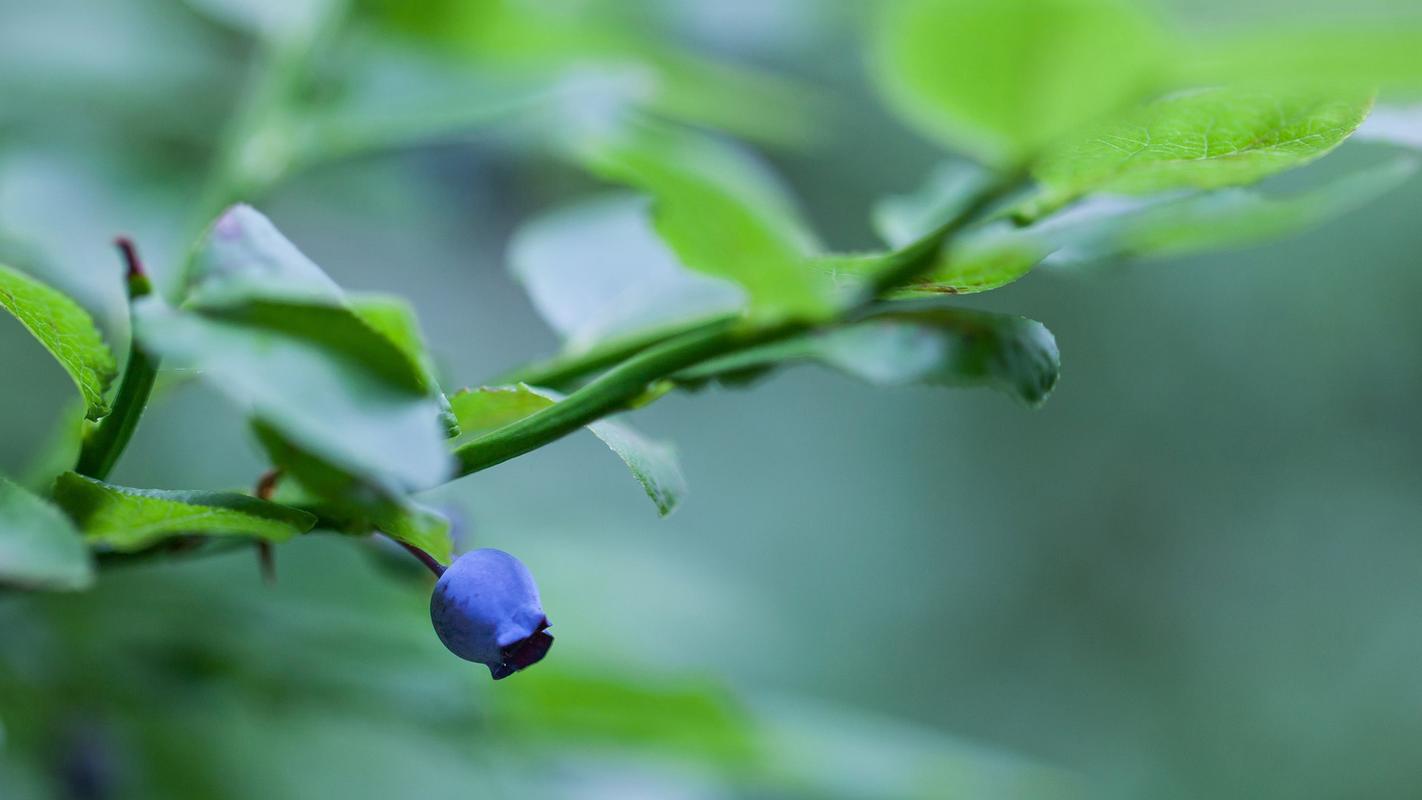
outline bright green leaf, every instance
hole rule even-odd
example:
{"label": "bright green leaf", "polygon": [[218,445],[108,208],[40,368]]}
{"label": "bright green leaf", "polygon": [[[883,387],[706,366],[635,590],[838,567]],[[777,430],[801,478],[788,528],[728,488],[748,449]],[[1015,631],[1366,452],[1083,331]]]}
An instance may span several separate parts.
{"label": "bright green leaf", "polygon": [[[678,464],[674,447],[648,439],[628,426],[611,420],[601,420],[586,427],[621,458],[655,504],[662,517],[670,514],[686,494],[687,486]],[[461,391],[450,399],[466,441],[513,423],[555,404],[562,397],[556,393],[519,384],[507,387],[486,387]]]}
{"label": "bright green leaf", "polygon": [[[1000,288],[1025,276],[1050,253],[1050,249],[1041,241],[1014,228],[1008,223],[997,223],[968,232],[948,243],[935,243],[932,258],[922,275],[894,291],[892,296],[946,295],[973,294]],[[905,254],[928,243],[926,239],[888,253],[826,256],[815,260],[814,266],[844,285],[856,286],[881,273]]]}
{"label": "bright green leaf", "polygon": [[222,536],[247,536],[274,542],[284,541],[311,529],[316,518],[305,512],[241,494],[220,492],[147,490],[115,486],[70,472],[57,479],[54,494],[56,502],[76,522],[87,541],[119,551],[138,550],[168,538],[187,535]]}
{"label": "bright green leaf", "polygon": [[0,265],[0,304],[20,321],[56,359],[71,377],[86,403],[86,418],[93,420],[105,416],[109,410],[105,395],[117,371],[115,360],[90,315],[69,297],[31,277],[4,265]]}
{"label": "bright green leaf", "polygon": [[817,250],[815,240],[780,187],[744,153],[718,140],[640,119],[582,145],[579,155],[598,174],[649,193],[654,199],[653,215],[656,229],[686,267],[735,282],[746,290],[752,312],[768,316],[822,317],[833,310],[832,291],[807,264]]}
{"label": "bright green leaf", "polygon": [[1224,88],[1193,90],[1165,97],[1054,152],[1038,167],[1037,176],[1048,188],[1039,205],[1050,211],[1089,193],[1145,194],[1183,189],[1214,189],[1251,184],[1269,176],[1304,165],[1334,150],[1360,126],[1372,106],[1368,98]]}
{"label": "bright green leaf", "polygon": [[945,307],[891,304],[869,319],[825,332],[810,334],[711,361],[678,375],[677,380],[693,384],[712,379],[728,381],[755,377],[778,366],[799,362],[819,363],[878,385],[899,385],[914,383],[947,386],[988,386],[1006,392],[1033,406],[1043,403],[1057,383],[1061,361],[1054,337],[1042,324],[1023,318]]}
{"label": "bright green leaf", "polygon": [[1129,0],[903,0],[884,4],[875,73],[891,104],[911,123],[950,148],[966,150],[990,162],[1008,166],[1021,166],[1063,135],[1124,108],[1153,89],[1168,57],[1166,42],[1154,21]]}
{"label": "bright green leaf", "polygon": [[745,306],[744,294],[735,284],[687,270],[652,228],[645,198],[613,194],[547,214],[518,231],[510,246],[510,265],[542,316],[564,340],[566,353],[584,352],[596,345],[738,311]]}
{"label": "bright green leaf", "polygon": [[45,501],[4,478],[0,478],[0,584],[28,588],[69,590],[86,588],[93,582],[93,567],[89,553],[78,531],[65,515]]}
{"label": "bright green leaf", "polygon": [[1201,42],[1178,67],[1183,79],[1196,85],[1219,84],[1235,85],[1248,84],[1308,91],[1324,91],[1363,94],[1381,90],[1385,97],[1422,98],[1422,18],[1414,8],[1393,18],[1349,22],[1344,18],[1324,27],[1316,22],[1288,23],[1263,29],[1235,32],[1226,36]]}

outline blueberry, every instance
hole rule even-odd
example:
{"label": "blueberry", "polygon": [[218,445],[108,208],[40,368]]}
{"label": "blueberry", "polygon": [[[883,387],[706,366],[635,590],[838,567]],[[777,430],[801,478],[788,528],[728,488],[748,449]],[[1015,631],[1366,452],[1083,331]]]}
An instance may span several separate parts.
{"label": "blueberry", "polygon": [[463,659],[488,665],[495,680],[502,679],[541,660],[552,645],[553,637],[546,632],[549,623],[543,611],[537,588],[527,568],[513,556],[497,549],[480,549],[463,554],[446,569],[436,584],[431,600],[431,618],[437,635],[449,650]]}

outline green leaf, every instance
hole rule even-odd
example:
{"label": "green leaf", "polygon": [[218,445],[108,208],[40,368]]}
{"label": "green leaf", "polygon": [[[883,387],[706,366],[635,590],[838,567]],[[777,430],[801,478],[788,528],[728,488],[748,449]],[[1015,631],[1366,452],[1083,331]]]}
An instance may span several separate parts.
{"label": "green leaf", "polygon": [[1154,21],[1129,0],[905,0],[885,4],[879,32],[875,74],[892,107],[922,132],[951,148],[965,150],[993,164],[1019,167],[1062,136],[1128,106],[1154,87],[1168,58],[1168,47]]}
{"label": "green leaf", "polygon": [[108,414],[109,408],[105,395],[117,371],[115,360],[90,315],[69,297],[37,280],[7,266],[0,265],[0,304],[20,321],[55,358],[70,376],[86,403],[86,419],[95,420]]}
{"label": "green leaf", "polygon": [[819,247],[778,185],[746,154],[712,138],[639,119],[616,131],[583,143],[579,155],[591,169],[609,179],[646,191],[653,197],[655,228],[687,268],[732,281],[746,289],[753,315],[822,318],[833,310],[832,290],[807,265]]}
{"label": "green leaf", "polygon": [[56,483],[54,494],[56,502],[78,525],[87,541],[119,551],[138,550],[168,538],[187,535],[222,536],[247,536],[274,542],[284,541],[311,529],[316,518],[305,512],[235,492],[144,490],[111,485],[70,472],[60,476]]}
{"label": "green leaf", "polygon": [[[601,420],[586,427],[621,458],[655,504],[663,517],[675,510],[687,491],[686,482],[678,464],[674,447],[648,439],[628,426],[609,420]],[[520,385],[504,387],[484,387],[459,392],[450,398],[467,442],[555,405],[562,397],[553,391]]]}
{"label": "green leaf", "polygon": [[1325,91],[1360,94],[1381,91],[1387,98],[1422,98],[1422,19],[1413,7],[1410,13],[1390,14],[1378,19],[1349,21],[1344,17],[1324,26],[1315,21],[1275,24],[1263,29],[1245,30],[1201,42],[1178,67],[1183,79],[1195,85],[1224,84],[1248,84],[1308,91]]}
{"label": "green leaf", "polygon": [[444,516],[409,499],[397,488],[354,475],[294,446],[274,429],[258,421],[253,424],[255,434],[272,461],[282,472],[274,499],[286,505],[302,508],[317,514],[321,525],[349,534],[364,535],[377,530],[421,549],[442,563],[449,563],[452,558],[451,525]]}
{"label": "green leaf", "polygon": [[735,312],[745,307],[745,295],[735,284],[687,270],[652,228],[646,199],[628,195],[609,195],[559,210],[532,221],[516,234],[510,246],[510,265],[541,315],[564,340],[566,353],[582,353],[597,345]]}
{"label": "green leaf", "polygon": [[1372,106],[1368,98],[1306,93],[1282,93],[1248,89],[1217,88],[1188,91],[1165,97],[1120,120],[1103,126],[1074,143],[1057,150],[1038,167],[1037,176],[1048,188],[1039,205],[1050,211],[1091,192],[1145,194],[1183,189],[1215,189],[1251,184],[1269,176],[1304,165],[1334,150],[1360,126]]}
{"label": "green leaf", "polygon": [[389,297],[366,297],[353,304],[333,281],[255,210],[241,204],[228,209],[214,225],[197,252],[188,301],[180,312],[148,300],[135,307],[136,333],[149,349],[202,373],[212,384],[290,440],[292,445],[373,483],[413,490],[437,485],[451,471],[439,420],[449,416],[411,310]]}
{"label": "green leaf", "polygon": [[39,589],[73,590],[87,588],[93,582],[93,565],[88,551],[78,531],[65,515],[45,501],[0,476],[0,584]]}
{"label": "green leaf", "polygon": [[[416,10],[401,0],[376,0],[362,4],[366,13],[384,25],[418,38],[421,50],[441,49],[470,59],[479,72],[511,73],[521,70],[546,82],[549,87],[573,84],[590,72],[622,71],[633,89],[629,98],[639,108],[665,118],[716,128],[761,141],[797,143],[815,136],[820,103],[806,86],[764,71],[706,57],[669,43],[672,37],[649,27],[647,15],[609,13],[593,4],[534,4],[493,0],[422,3]],[[556,121],[540,133],[556,132]]]}
{"label": "green leaf", "polygon": [[344,348],[265,327],[170,310],[151,297],[135,305],[136,332],[147,348],[168,358],[172,364],[200,370],[205,381],[251,414],[282,433],[296,445],[352,473],[411,490],[430,488],[448,478],[453,466],[445,447],[439,400],[427,393],[393,383]]}
{"label": "green leaf", "polygon": [[694,385],[709,380],[735,381],[755,377],[770,369],[794,362],[819,363],[878,385],[927,384],[945,386],[988,386],[1012,395],[1034,407],[1045,401],[1055,386],[1060,372],[1060,358],[1054,337],[1043,325],[1028,319],[948,307],[890,304],[868,319],[825,332],[814,333],[714,360],[675,376],[678,381]]}
{"label": "green leaf", "polygon": [[949,242],[937,242],[938,235],[930,230],[923,239],[896,250],[883,253],[827,256],[815,260],[814,266],[843,285],[858,286],[887,270],[896,261],[924,246],[934,247],[932,261],[921,276],[892,293],[893,297],[971,294],[993,290],[1009,284],[1025,276],[1051,252],[1043,242],[1004,222],[991,224],[965,233]]}

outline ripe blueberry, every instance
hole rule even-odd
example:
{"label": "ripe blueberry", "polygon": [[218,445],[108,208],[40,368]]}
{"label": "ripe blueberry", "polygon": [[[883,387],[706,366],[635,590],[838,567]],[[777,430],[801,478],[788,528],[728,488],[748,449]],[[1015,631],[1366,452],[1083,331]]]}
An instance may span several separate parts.
{"label": "ripe blueberry", "polygon": [[431,600],[431,617],[437,636],[450,651],[462,658],[487,665],[496,681],[542,660],[554,639],[546,631],[550,624],[542,609],[537,588],[527,568],[513,556],[496,549],[479,549],[464,554],[446,569],[436,584]]}

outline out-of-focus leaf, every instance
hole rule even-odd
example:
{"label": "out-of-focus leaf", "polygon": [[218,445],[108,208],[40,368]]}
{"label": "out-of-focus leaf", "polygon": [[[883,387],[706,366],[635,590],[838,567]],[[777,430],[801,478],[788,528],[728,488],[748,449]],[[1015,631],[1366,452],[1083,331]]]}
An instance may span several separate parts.
{"label": "out-of-focus leaf", "polygon": [[194,292],[205,302],[223,305],[250,298],[339,302],[342,296],[340,287],[278,230],[270,220],[250,206],[239,204],[226,209],[208,232],[194,256],[190,279]]}
{"label": "out-of-focus leaf", "polygon": [[956,162],[940,164],[929,174],[923,185],[910,194],[888,197],[876,204],[873,211],[873,221],[876,231],[889,246],[896,248],[906,247],[933,231],[965,209],[976,193],[983,190],[993,178],[991,171],[970,163]]}
{"label": "out-of-focus leaf", "polygon": [[75,526],[57,508],[0,476],[0,584],[24,588],[70,590],[86,588],[93,581],[93,565],[88,551]]}
{"label": "out-of-focus leaf", "polygon": [[[663,517],[675,510],[688,490],[673,446],[649,439],[623,423],[604,419],[586,427],[621,458],[655,504]],[[560,401],[562,397],[553,391],[520,385],[503,387],[484,387],[459,392],[450,398],[466,442],[518,421]]]}
{"label": "out-of-focus leaf", "polygon": [[1357,140],[1381,142],[1422,151],[1422,105],[1377,107],[1355,134]]}
{"label": "out-of-focus leaf", "polygon": [[1422,15],[1399,2],[1395,18],[1350,22],[1344,20],[1325,26],[1314,21],[1285,23],[1264,29],[1240,31],[1218,39],[1204,41],[1179,64],[1183,79],[1193,84],[1250,84],[1307,91],[1327,91],[1364,94],[1381,90],[1385,97],[1422,98]]}
{"label": "out-of-focus leaf", "polygon": [[733,283],[686,270],[652,228],[646,199],[619,195],[595,199],[539,218],[518,232],[510,247],[510,266],[528,292],[537,310],[564,340],[567,352],[583,352],[595,345],[737,311],[745,305],[744,293]]}
{"label": "out-of-focus leaf", "polygon": [[1164,199],[1107,197],[1093,198],[1033,228],[1028,235],[1052,244],[1054,263],[1079,263],[1119,257],[1140,258],[1172,257],[1246,245],[1294,234],[1361,207],[1401,185],[1417,172],[1417,162],[1411,158],[1403,158],[1341,177],[1312,190],[1289,195],[1273,195],[1254,190],[1236,188]]}
{"label": "out-of-focus leaf", "polygon": [[121,551],[137,550],[171,537],[187,535],[217,536],[222,535],[248,536],[274,542],[284,541],[311,529],[316,518],[303,511],[235,493],[200,491],[143,490],[112,485],[70,472],[60,476],[55,485],[54,500],[77,524],[88,542]]}
{"label": "out-of-focus leaf", "polygon": [[90,315],[66,295],[31,277],[4,265],[0,265],[0,305],[16,317],[54,357],[67,372],[79,390],[86,404],[86,417],[92,420],[105,416],[110,409],[104,396],[117,371],[115,360]]}
{"label": "out-of-focus leaf", "polygon": [[428,488],[447,478],[451,467],[439,423],[448,414],[446,401],[438,389],[411,310],[388,298],[367,298],[351,304],[337,285],[256,210],[240,205],[229,208],[215,224],[197,252],[188,301],[182,310],[172,310],[151,299],[136,307],[136,333],[151,350],[199,371],[219,389],[290,440],[293,446],[374,484],[405,490]]}
{"label": "out-of-focus leaf", "polygon": [[747,291],[752,314],[819,318],[832,311],[832,290],[807,264],[817,249],[815,240],[782,190],[758,164],[742,152],[718,140],[644,120],[636,120],[609,134],[580,144],[579,155],[596,173],[647,192],[653,197],[655,228],[686,267],[737,283]]}
{"label": "out-of-focus leaf", "polygon": [[531,740],[586,741],[642,748],[693,758],[700,762],[743,768],[753,766],[760,744],[755,735],[756,719],[722,689],[709,682],[643,677],[631,681],[587,670],[541,669],[537,680],[525,681],[494,698],[499,727]]}
{"label": "out-of-focus leaf", "polygon": [[344,0],[187,0],[190,5],[215,19],[264,38],[281,41],[308,38],[330,11]]}
{"label": "out-of-focus leaf", "polygon": [[291,445],[281,434],[259,421],[253,424],[255,434],[274,465],[283,470],[273,499],[315,513],[323,526],[332,527],[344,533],[362,535],[377,531],[421,549],[442,563],[449,563],[452,557],[451,527],[448,518],[404,496],[398,489],[351,474]]}
{"label": "out-of-focus leaf", "polygon": [[411,490],[433,487],[449,476],[452,466],[440,421],[440,403],[430,394],[393,384],[342,349],[262,326],[170,310],[151,297],[135,305],[136,332],[147,348],[186,368],[198,369],[209,384],[304,449],[352,473]]}
{"label": "out-of-focus leaf", "polygon": [[875,384],[900,385],[915,383],[948,386],[987,386],[1004,391],[1033,406],[1043,403],[1056,385],[1060,370],[1060,358],[1055,339],[1045,326],[1029,319],[947,307],[890,305],[868,319],[826,332],[811,334],[720,358],[679,374],[677,380],[688,383],[754,377],[776,367],[797,362],[820,363]]}
{"label": "out-of-focus leaf", "polygon": [[367,0],[359,5],[368,19],[469,59],[468,70],[509,73],[521,70],[553,87],[579,71],[615,69],[634,76],[643,87],[635,96],[636,106],[664,117],[720,129],[751,138],[778,143],[801,142],[814,137],[819,104],[805,86],[752,68],[708,58],[667,43],[666,38],[645,30],[647,15],[610,14],[590,4],[542,3],[513,0],[449,1],[419,4],[418,9],[398,0]]}
{"label": "out-of-focus leaf", "polygon": [[895,110],[926,134],[952,148],[966,150],[993,163],[1009,166],[1023,165],[1056,139],[1125,107],[1153,89],[1169,56],[1165,38],[1139,5],[1125,0],[905,0],[883,4],[885,13],[879,33],[876,76]]}
{"label": "out-of-focus leaf", "polygon": [[1080,139],[1053,152],[1038,168],[1037,177],[1048,187],[1039,205],[1050,211],[1091,192],[1143,194],[1185,189],[1214,189],[1251,184],[1276,173],[1302,166],[1334,150],[1360,126],[1371,108],[1371,99],[1314,93],[1284,93],[1244,89],[1218,88],[1181,92],[1154,102],[1137,112],[1100,127]]}

